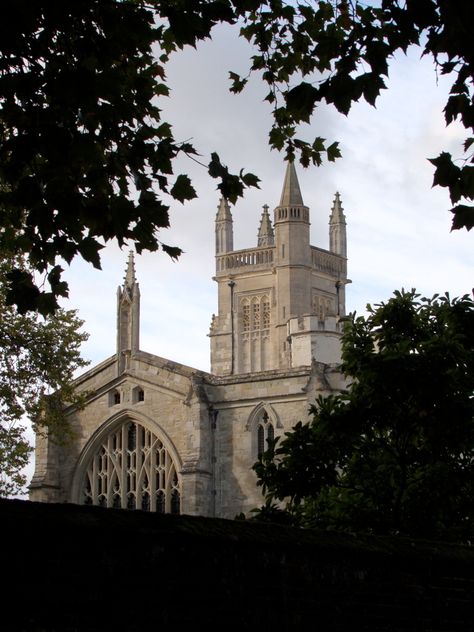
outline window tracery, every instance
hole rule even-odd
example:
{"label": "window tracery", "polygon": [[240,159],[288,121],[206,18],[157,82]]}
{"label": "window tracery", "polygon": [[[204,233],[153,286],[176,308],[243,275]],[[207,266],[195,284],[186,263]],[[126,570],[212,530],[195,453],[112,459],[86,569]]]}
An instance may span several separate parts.
{"label": "window tracery", "polygon": [[255,330],[259,330],[260,328],[260,303],[257,297],[252,300],[252,329]]}
{"label": "window tracery", "polygon": [[242,330],[245,332],[249,331],[250,327],[250,306],[249,301],[244,299],[242,303]]}
{"label": "window tracery", "polygon": [[312,308],[313,314],[317,315],[320,320],[324,320],[328,316],[334,315],[335,311],[334,302],[332,298],[315,293],[312,298]]}
{"label": "window tracery", "polygon": [[269,329],[270,325],[270,305],[269,301],[267,297],[262,298],[262,329]]}
{"label": "window tracery", "polygon": [[271,314],[270,302],[268,294],[261,293],[256,295],[241,297],[239,308],[239,334],[238,367],[240,372],[257,371],[261,371],[266,369],[270,363],[269,355],[271,351],[269,342],[270,336]]}
{"label": "window tracery", "polygon": [[175,464],[171,456],[157,436],[140,424],[130,421],[123,424],[106,437],[90,461],[86,471],[82,491],[82,500],[84,504],[118,508],[137,509],[162,513],[180,513],[180,484]]}

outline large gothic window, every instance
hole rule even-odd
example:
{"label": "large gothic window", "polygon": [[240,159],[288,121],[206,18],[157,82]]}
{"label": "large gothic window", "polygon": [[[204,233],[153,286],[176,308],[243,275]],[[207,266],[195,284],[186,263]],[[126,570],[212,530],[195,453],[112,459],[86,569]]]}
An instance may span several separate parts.
{"label": "large gothic window", "polygon": [[270,336],[271,313],[269,296],[266,293],[252,296],[245,296],[240,299],[239,320],[239,333],[238,364],[240,372],[261,371],[267,369],[270,365],[270,346],[269,342]]}
{"label": "large gothic window", "polygon": [[88,464],[81,494],[81,501],[85,504],[119,508],[136,509],[161,513],[180,514],[180,486],[175,464],[161,441],[152,432],[136,422],[129,421],[117,428],[106,437]]}

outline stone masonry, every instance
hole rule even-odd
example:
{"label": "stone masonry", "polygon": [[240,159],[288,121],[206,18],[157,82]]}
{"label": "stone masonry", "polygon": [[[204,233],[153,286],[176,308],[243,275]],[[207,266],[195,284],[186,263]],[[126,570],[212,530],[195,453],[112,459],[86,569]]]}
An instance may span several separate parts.
{"label": "stone masonry", "polygon": [[240,250],[233,250],[233,221],[229,203],[221,199],[216,217],[216,280],[218,288],[218,313],[211,318],[211,373],[206,373],[139,350],[140,290],[135,275],[133,255],[129,256],[124,282],[117,294],[117,353],[77,378],[75,388],[86,393],[86,404],[82,410],[71,408],[66,411],[76,439],[63,448],[38,435],[36,450],[36,470],[30,486],[30,500],[49,502],[67,502],[163,512],[231,518],[262,503],[252,466],[270,438],[281,435],[298,421],[307,419],[309,406],[319,394],[325,395],[346,387],[339,370],[341,319],[345,314],[345,285],[347,281],[346,225],[339,194],[335,198],[329,221],[329,251],[309,245],[310,211],[304,204],[294,165],[288,164],[280,200],[271,221],[267,205],[263,208],[256,247]]}

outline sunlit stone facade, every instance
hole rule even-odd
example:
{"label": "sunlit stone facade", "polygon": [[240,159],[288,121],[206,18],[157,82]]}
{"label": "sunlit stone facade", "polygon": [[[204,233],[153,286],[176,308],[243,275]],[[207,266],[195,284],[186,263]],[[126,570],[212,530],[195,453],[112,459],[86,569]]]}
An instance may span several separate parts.
{"label": "sunlit stone facade", "polygon": [[86,404],[82,410],[67,410],[75,439],[63,448],[42,437],[37,438],[35,474],[30,486],[30,499],[48,502],[71,502],[149,511],[232,517],[260,504],[261,498],[252,466],[268,439],[282,434],[299,420],[307,420],[308,408],[318,394],[325,395],[344,388],[344,380],[339,371],[341,319],[345,314],[345,286],[347,282],[346,224],[338,193],[335,198],[329,221],[329,251],[309,245],[310,210],[304,203],[293,164],[286,171],[281,198],[271,221],[267,205],[263,208],[256,247],[240,250],[233,250],[233,221],[229,204],[221,199],[215,223],[218,312],[211,321],[211,373],[203,372],[139,350],[140,291],[135,275],[133,256],[129,257],[124,281],[117,294],[117,353],[76,379],[76,389],[86,392]]}

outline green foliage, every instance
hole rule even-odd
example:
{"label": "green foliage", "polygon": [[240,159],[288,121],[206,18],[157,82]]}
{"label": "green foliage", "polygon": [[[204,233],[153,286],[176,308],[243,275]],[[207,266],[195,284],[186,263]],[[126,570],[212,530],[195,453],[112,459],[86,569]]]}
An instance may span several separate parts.
{"label": "green foliage", "polygon": [[[65,404],[81,405],[83,397],[75,392],[72,386],[74,372],[87,364],[80,356],[80,345],[89,336],[79,331],[83,324],[73,311],[56,310],[54,314],[43,319],[35,313],[21,314],[14,307],[6,305],[5,277],[12,264],[11,260],[1,260],[0,265],[0,481],[0,496],[7,496],[20,492],[26,481],[20,471],[27,463],[32,449],[25,437],[25,428],[22,422],[27,418],[32,419],[34,430],[47,431],[55,442],[66,442],[71,434],[63,413]],[[17,259],[15,263],[20,270],[24,268],[23,262]]]}
{"label": "green foliage", "polygon": [[[159,243],[158,230],[169,225],[167,197],[183,202],[196,196],[187,175],[179,175],[170,187],[169,180],[173,173],[173,162],[180,153],[197,154],[191,144],[176,142],[170,124],[162,120],[157,101],[167,97],[169,91],[165,81],[165,64],[169,51],[208,36],[212,24],[232,15],[231,7],[223,3],[149,3],[139,0],[63,0],[7,0],[3,3],[0,27],[0,249],[28,255],[29,270],[14,268],[9,275],[8,303],[16,304],[20,312],[35,308],[45,315],[57,307],[58,296],[67,296],[68,286],[61,278],[61,260],[69,262],[77,255],[100,268],[100,252],[105,242],[115,238],[120,246],[132,241],[137,251],[162,249],[173,257],[179,256],[180,249]],[[233,202],[246,186],[256,186],[249,174],[231,177],[226,170],[219,174],[222,189]],[[49,292],[38,286],[32,271],[47,273]],[[192,8],[201,4],[202,16],[197,17]],[[161,13],[167,18],[167,28],[159,18]]]}
{"label": "green foliage", "polygon": [[[384,0],[372,3],[327,0],[296,4],[281,2],[263,2],[245,14],[241,34],[258,49],[252,60],[251,72],[260,72],[269,89],[267,99],[273,106],[274,123],[270,135],[270,146],[276,149],[286,149],[287,157],[292,159],[298,151],[303,165],[320,164],[325,146],[297,138],[298,123],[309,121],[319,103],[332,104],[341,114],[348,115],[353,103],[363,99],[374,106],[381,91],[386,88],[390,60],[399,51],[406,52],[409,46],[418,46],[422,54],[431,56],[439,73],[453,75],[453,83],[444,112],[447,125],[457,119],[470,132],[474,131],[474,69],[470,26],[474,20],[474,4],[470,2],[450,2],[446,0]],[[463,160],[455,159],[445,152],[432,161],[435,166],[434,184],[448,188],[453,202],[474,200],[473,154],[470,150],[472,139],[468,138],[464,146]],[[453,229],[464,228],[470,230],[474,224],[474,206],[463,203],[453,206]],[[232,90],[237,92],[243,89],[247,80],[231,72]],[[465,163],[459,167],[455,162]]]}
{"label": "green foliage", "polygon": [[369,314],[366,318],[352,315],[343,337],[343,371],[353,380],[348,393],[318,399],[310,410],[312,418],[309,423],[299,423],[279,441],[275,441],[254,467],[266,498],[265,516],[276,501],[294,524],[331,529],[374,532],[379,534],[398,533],[414,536],[467,541],[474,537],[474,301],[467,296],[451,300],[448,295],[422,299],[414,291],[401,292],[375,308],[368,306]]}
{"label": "green foliage", "polygon": [[[181,153],[194,158],[198,153],[191,143],[176,141],[170,124],[163,120],[159,103],[169,95],[165,70],[172,53],[210,37],[215,24],[234,24],[255,49],[246,78],[230,70],[231,92],[241,92],[254,71],[268,86],[267,100],[273,107],[273,124],[268,137],[271,148],[284,150],[288,160],[298,156],[304,167],[339,157],[338,143],[318,137],[310,142],[298,136],[300,123],[310,121],[320,103],[331,104],[345,116],[361,97],[374,106],[388,75],[389,62],[393,55],[414,45],[433,58],[438,72],[454,76],[445,114],[447,124],[457,120],[470,132],[461,162],[445,152],[432,160],[435,167],[434,184],[448,188],[453,202],[453,228],[471,228],[474,224],[474,189],[472,139],[474,120],[471,25],[474,21],[474,3],[442,0],[387,0],[371,3],[323,0],[303,3],[271,1],[131,0],[3,0],[0,27],[0,248],[27,255],[30,269],[47,276],[48,290],[38,286],[30,270],[11,270],[7,302],[16,305],[21,312],[34,307],[44,314],[56,309],[58,296],[67,296],[68,286],[61,278],[61,264],[79,256],[100,268],[100,249],[113,238],[121,245],[133,241],[136,251],[161,249],[177,258],[180,248],[160,243],[159,230],[168,226],[169,201],[185,202],[196,195],[185,173],[173,178],[173,165]],[[258,186],[258,178],[248,173],[231,174],[214,152],[207,167],[222,194],[234,203],[247,187]]]}

